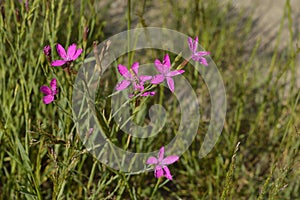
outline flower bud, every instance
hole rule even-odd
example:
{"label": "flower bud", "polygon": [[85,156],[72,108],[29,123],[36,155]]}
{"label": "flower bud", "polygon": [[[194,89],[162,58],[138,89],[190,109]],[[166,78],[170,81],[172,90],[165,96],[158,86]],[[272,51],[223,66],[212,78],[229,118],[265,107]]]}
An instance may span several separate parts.
{"label": "flower bud", "polygon": [[52,62],[51,49],[52,48],[48,45],[46,45],[43,50],[44,53],[46,57],[49,64]]}
{"label": "flower bud", "polygon": [[47,56],[51,56],[51,47],[48,45],[47,44],[44,48],[44,54]]}
{"label": "flower bud", "polygon": [[84,28],[83,41],[87,42],[85,41],[87,41],[89,29],[88,26],[85,26]]}

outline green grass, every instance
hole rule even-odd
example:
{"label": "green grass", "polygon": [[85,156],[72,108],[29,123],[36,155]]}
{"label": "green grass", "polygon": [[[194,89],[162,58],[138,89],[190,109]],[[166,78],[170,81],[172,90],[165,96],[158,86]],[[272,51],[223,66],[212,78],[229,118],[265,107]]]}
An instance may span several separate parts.
{"label": "green grass", "polygon": [[[253,42],[253,47],[245,46],[245,41],[254,25],[252,17],[236,11],[230,4],[220,3],[216,0],[208,1],[187,0],[185,6],[172,0],[161,2],[156,6],[165,6],[159,12],[162,25],[194,37],[198,35],[202,46],[212,53],[212,57],[222,75],[227,94],[227,109],[226,120],[222,134],[213,150],[205,158],[199,159],[198,154],[204,131],[207,129],[207,119],[201,119],[198,134],[190,147],[170,169],[174,177],[173,181],[160,180],[159,184],[151,172],[135,175],[129,175],[107,167],[87,152],[79,137],[71,110],[72,86],[75,76],[68,76],[59,68],[50,67],[43,53],[43,47],[49,43],[52,48],[52,57],[58,58],[54,48],[57,43],[67,46],[74,42],[84,49],[84,55],[93,51],[93,41],[102,41],[117,33],[112,30],[108,33],[102,30],[110,24],[109,9],[99,7],[99,1],[90,0],[84,1],[53,1],[39,0],[29,1],[29,11],[18,1],[9,0],[0,3],[5,13],[0,18],[0,179],[0,199],[149,199],[152,195],[153,199],[299,199],[300,181],[300,158],[299,151],[300,139],[299,90],[296,86],[296,58],[299,52],[293,38],[291,11],[289,0],[285,5],[281,23],[289,23],[289,44],[284,51],[278,51],[276,46],[271,55],[261,58],[262,53],[258,48],[261,41]],[[118,133],[119,128],[114,121],[107,123],[107,134],[115,144],[125,149],[141,152],[158,149],[162,145],[173,138],[178,125],[177,103],[172,103],[171,107],[174,112],[168,122],[172,124],[171,128],[165,128],[157,138],[141,141]],[[132,7],[123,12],[124,16],[119,17],[120,27],[145,27],[149,21],[144,13],[155,5],[150,1],[132,1]],[[55,103],[44,105],[39,87],[48,83],[53,77],[57,78],[60,92]],[[156,51],[145,54],[125,54],[117,61],[129,67],[134,60],[151,62],[155,56],[162,60],[162,52]],[[190,84],[194,87],[199,87],[199,96],[207,97],[208,91],[201,79]],[[99,115],[105,119],[111,114],[100,115],[106,102],[99,94]],[[193,71],[189,69],[185,76],[190,80],[196,80]],[[83,40],[84,26],[90,27],[87,41]],[[112,86],[105,84],[104,91],[112,91]],[[84,56],[80,56],[79,62],[83,62]],[[154,98],[153,102],[160,102],[159,98]],[[276,43],[280,46],[280,36]],[[107,82],[116,81],[115,77]],[[210,107],[209,100],[204,102]],[[81,67],[79,63],[75,67]]]}

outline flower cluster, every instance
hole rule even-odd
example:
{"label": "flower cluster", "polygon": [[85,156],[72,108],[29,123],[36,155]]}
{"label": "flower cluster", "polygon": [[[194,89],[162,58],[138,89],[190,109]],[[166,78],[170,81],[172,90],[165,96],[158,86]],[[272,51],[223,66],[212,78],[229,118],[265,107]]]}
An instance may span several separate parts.
{"label": "flower cluster", "polygon": [[[58,55],[63,59],[61,60],[56,60],[52,61],[51,51],[52,51],[50,46],[46,45],[43,50],[46,57],[49,63],[51,63],[51,66],[63,66],[64,69],[65,67],[69,73],[71,70],[71,63],[77,59],[79,57],[83,50],[81,49],[77,49],[77,48],[76,44],[73,44],[68,47],[67,52],[65,50],[62,46],[61,44],[57,44],[56,48]],[[50,83],[50,87],[44,85],[40,87],[40,91],[46,95],[46,96],[43,97],[43,103],[45,104],[49,104],[54,101],[55,97],[58,93],[57,84],[57,79],[53,78]]]}
{"label": "flower cluster", "polygon": [[[152,77],[148,75],[138,75],[139,62],[134,62],[129,71],[126,67],[120,64],[118,66],[118,70],[120,74],[124,79],[118,83],[115,89],[119,91],[123,90],[127,88],[131,85],[133,86],[133,92],[141,92],[140,96],[154,96],[156,92],[145,92],[144,89],[145,89],[144,85],[148,80],[152,84],[156,85],[166,81],[169,88],[171,92],[175,92],[175,87],[173,77],[184,73],[185,71],[181,69],[177,70],[171,70],[171,65],[170,58],[168,54],[166,54],[162,62],[158,58],[154,62],[155,67],[158,72],[158,74]],[[189,37],[188,42],[191,53],[191,59],[204,65],[204,66],[208,66],[208,62],[204,56],[210,55],[210,52],[202,51],[197,52],[198,44],[198,36],[194,40]],[[133,94],[129,94],[129,98],[133,96]]]}
{"label": "flower cluster", "polygon": [[128,70],[125,66],[121,65],[118,65],[118,70],[122,77],[123,76],[125,80],[120,81],[117,85],[115,89],[119,91],[122,90],[126,89],[129,85],[133,85],[133,90],[136,91],[141,92],[141,96],[151,96],[155,95],[155,92],[144,92],[144,85],[146,81],[148,81],[152,84],[159,84],[163,82],[166,80],[169,88],[173,93],[175,89],[174,86],[174,82],[172,78],[174,76],[184,73],[184,70],[178,70],[170,71],[171,66],[170,59],[168,54],[166,54],[162,63],[157,58],[154,63],[156,68],[159,73],[153,77],[148,75],[144,75],[139,76],[138,73],[139,63],[135,62],[132,66],[130,70]]}
{"label": "flower cluster", "polygon": [[[120,64],[117,66],[119,74],[125,79],[117,83],[116,89],[118,92],[125,89],[132,85],[134,92],[140,92],[140,96],[152,96],[156,93],[152,91],[144,91],[145,87],[144,85],[147,81],[151,84],[157,85],[166,81],[167,84],[171,92],[175,92],[175,87],[173,77],[184,73],[185,71],[181,69],[171,70],[172,64],[171,66],[170,58],[168,54],[166,54],[163,60],[156,59],[154,62],[155,67],[158,73],[154,76],[144,75],[139,75],[139,63],[137,62],[133,63],[130,69],[128,71],[127,67]],[[172,176],[168,167],[167,166],[179,160],[179,157],[175,155],[164,157],[164,146],[162,146],[159,151],[157,158],[152,156],[147,159],[146,164],[154,165],[154,175],[156,178],[165,177],[170,180],[172,180]],[[208,62],[204,56],[210,55],[210,52],[202,51],[197,51],[198,45],[198,36],[194,40],[189,37],[188,42],[191,53],[190,59],[191,59],[205,66],[208,66]],[[134,94],[130,94],[129,97],[134,96]]]}
{"label": "flower cluster", "polygon": [[[130,70],[129,70],[124,66],[119,64],[118,66],[118,70],[119,72],[125,79],[118,83],[116,87],[116,90],[120,91],[125,89],[129,86],[132,85],[135,91],[143,92],[144,88],[144,83],[147,81],[151,80],[153,78],[150,76],[139,76],[138,74],[139,64],[138,62],[134,62],[132,66]],[[140,96],[152,96],[156,93],[154,92],[145,92]]]}

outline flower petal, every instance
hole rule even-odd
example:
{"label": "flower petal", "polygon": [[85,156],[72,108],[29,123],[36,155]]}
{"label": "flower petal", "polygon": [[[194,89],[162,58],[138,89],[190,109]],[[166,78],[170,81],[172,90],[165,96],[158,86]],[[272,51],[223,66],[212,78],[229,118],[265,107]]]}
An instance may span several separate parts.
{"label": "flower petal", "polygon": [[163,159],[164,155],[164,146],[162,146],[159,151],[158,156],[158,160],[159,164]]}
{"label": "flower petal", "polygon": [[170,68],[171,65],[169,56],[167,53],[164,58],[163,65],[166,67]]}
{"label": "flower petal", "polygon": [[174,86],[174,80],[170,77],[166,77],[167,83],[169,88],[173,93],[175,89]]}
{"label": "flower petal", "polygon": [[164,72],[164,67],[162,63],[161,64],[160,60],[156,59],[154,62],[156,68],[159,73],[163,74]]}
{"label": "flower petal", "polygon": [[170,172],[168,167],[167,166],[163,167],[164,175],[164,176],[170,180],[172,180],[172,176]]}
{"label": "flower petal", "polygon": [[158,162],[157,158],[156,158],[152,156],[148,158],[146,162],[146,164],[158,164]]}
{"label": "flower petal", "polygon": [[[55,93],[56,91],[57,86],[57,82],[55,78],[51,80],[50,85],[52,92]],[[55,94],[54,93],[54,95],[55,95]]]}
{"label": "flower petal", "polygon": [[205,58],[201,58],[200,57],[199,62],[205,66],[208,66],[208,63],[206,59]]}
{"label": "flower petal", "polygon": [[157,93],[153,91],[148,93],[151,93],[148,95],[153,96]]}
{"label": "flower petal", "polygon": [[148,81],[152,79],[152,76],[139,76],[140,81],[143,82]]}
{"label": "flower petal", "polygon": [[166,75],[170,77],[174,76],[179,75],[185,72],[184,70],[173,70],[175,71],[171,71]]}
{"label": "flower petal", "polygon": [[211,52],[203,51],[198,51],[200,52],[196,52],[194,55],[194,56],[201,57],[206,56],[211,54]]}
{"label": "flower petal", "polygon": [[52,93],[51,89],[47,86],[41,86],[40,89],[41,92],[47,95],[53,94]]}
{"label": "flower petal", "polygon": [[145,92],[140,96],[154,96],[155,94],[155,92]]}
{"label": "flower petal", "polygon": [[74,43],[68,47],[67,54],[67,58],[71,60],[72,60],[73,57],[76,52],[76,44]]}
{"label": "flower petal", "polygon": [[67,59],[67,55],[65,50],[61,44],[57,44],[56,46],[57,52],[61,58],[65,59],[63,60]]}
{"label": "flower petal", "polygon": [[188,37],[188,44],[191,51],[194,52],[194,50],[193,39],[190,37]]}
{"label": "flower petal", "polygon": [[51,65],[52,66],[61,66],[65,64],[67,62],[64,60],[56,60],[52,62]]}
{"label": "flower petal", "polygon": [[116,87],[115,89],[118,91],[120,91],[126,89],[131,83],[131,82],[127,80],[122,80],[124,81],[119,82]]}
{"label": "flower petal", "polygon": [[157,178],[159,178],[163,176],[164,174],[164,172],[161,166],[156,166],[154,172],[154,176]]}
{"label": "flower petal", "polygon": [[163,75],[159,74],[157,75],[156,75],[152,78],[151,83],[152,84],[159,84],[163,82],[165,78]]}
{"label": "flower petal", "polygon": [[54,96],[52,95],[46,95],[48,96],[44,96],[43,99],[44,104],[48,104],[52,102],[53,100],[54,102]]}
{"label": "flower petal", "polygon": [[194,53],[197,49],[198,47],[198,36],[196,36],[193,43]]}
{"label": "flower petal", "polygon": [[71,56],[71,60],[75,60],[80,56],[83,51],[81,48],[79,50],[78,48],[76,52],[73,56],[72,58]]}
{"label": "flower petal", "polygon": [[178,161],[179,157],[180,156],[176,156],[172,155],[174,156],[168,156],[161,161],[160,164],[163,165],[168,165],[173,163],[177,161]]}
{"label": "flower petal", "polygon": [[129,79],[132,77],[126,66],[121,65],[120,63],[117,67],[119,72],[121,75],[122,76]]}
{"label": "flower petal", "polygon": [[138,75],[139,64],[140,63],[137,62],[133,63],[131,68],[137,77]]}

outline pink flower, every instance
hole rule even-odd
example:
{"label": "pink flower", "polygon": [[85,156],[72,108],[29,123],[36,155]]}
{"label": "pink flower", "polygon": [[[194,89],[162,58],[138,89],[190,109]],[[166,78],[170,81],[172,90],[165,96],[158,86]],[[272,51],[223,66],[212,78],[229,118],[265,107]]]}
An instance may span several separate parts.
{"label": "pink flower", "polygon": [[180,158],[177,156],[168,156],[164,158],[164,146],[162,146],[159,151],[158,156],[158,158],[152,157],[152,156],[147,159],[146,164],[153,164],[155,165],[154,176],[157,178],[164,176],[170,180],[172,180],[172,176],[167,165],[169,165],[177,161]]}
{"label": "pink flower", "polygon": [[57,51],[59,55],[62,59],[63,60],[57,60],[53,61],[51,65],[54,66],[61,66],[67,63],[69,63],[75,60],[79,57],[83,50],[81,48],[77,49],[76,48],[76,44],[73,44],[69,46],[67,52],[65,50],[62,46],[63,45],[57,44],[56,47]]}
{"label": "pink flower", "polygon": [[[133,62],[131,69],[129,70],[128,71],[127,67],[120,64],[117,66],[119,73],[126,79],[121,81],[117,84],[117,85],[115,89],[119,91],[126,89],[126,88],[132,84],[134,89],[134,91],[138,91],[142,92],[144,89],[144,83],[147,81],[152,79],[152,76],[139,76],[138,73],[139,64],[140,63],[136,62],[134,64]],[[155,95],[155,92],[145,92],[140,96],[151,96]],[[134,95],[129,95],[132,96]]]}
{"label": "pink flower", "polygon": [[202,56],[205,56],[210,54],[210,52],[202,51],[197,52],[198,42],[198,36],[197,38],[196,36],[194,41],[193,39],[189,37],[188,39],[189,47],[192,53],[192,54],[191,58],[195,61],[200,63],[206,66],[208,66],[207,60]]}
{"label": "pink flower", "polygon": [[40,87],[40,91],[46,95],[46,96],[43,97],[43,100],[44,104],[48,104],[52,102],[53,100],[54,102],[54,97],[58,92],[57,87],[57,83],[55,78],[53,79],[52,79],[50,83],[50,87],[46,86],[45,85]]}
{"label": "pink flower", "polygon": [[166,54],[162,64],[157,58],[154,63],[157,70],[160,74],[154,76],[152,80],[151,79],[151,84],[159,84],[163,82],[166,78],[168,86],[173,93],[175,89],[174,86],[174,80],[171,78],[174,76],[184,73],[184,70],[178,70],[170,71],[171,66],[170,61],[168,54]]}

